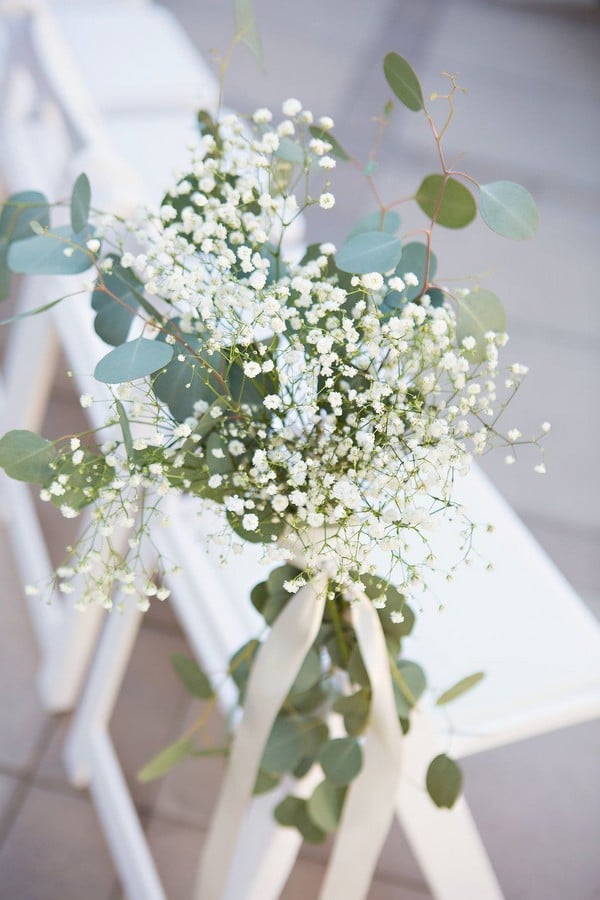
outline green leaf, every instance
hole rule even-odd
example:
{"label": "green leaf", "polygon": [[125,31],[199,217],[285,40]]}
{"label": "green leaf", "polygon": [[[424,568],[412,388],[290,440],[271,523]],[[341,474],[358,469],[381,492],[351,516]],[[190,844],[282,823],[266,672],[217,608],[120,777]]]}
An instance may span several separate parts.
{"label": "green leaf", "polygon": [[234,12],[236,32],[251,51],[264,71],[264,61],[261,38],[257,20],[251,0],[234,0]]}
{"label": "green leaf", "polygon": [[93,254],[85,248],[85,242],[94,234],[91,227],[80,233],[73,233],[71,226],[59,226],[49,232],[12,243],[8,251],[8,265],[12,272],[20,274],[40,275],[51,274],[77,274],[87,270],[93,263]]}
{"label": "green leaf", "polygon": [[[401,277],[412,271],[419,281],[417,286],[409,286],[403,291],[403,295],[407,302],[412,302],[424,291],[427,256],[427,246],[419,242],[411,242],[403,247],[401,262],[395,273]],[[437,269],[437,260],[434,253],[430,251],[429,262],[428,282],[432,280]]]}
{"label": "green leaf", "polygon": [[85,173],[81,173],[76,180],[72,191],[70,207],[71,226],[74,233],[81,232],[87,226],[90,210],[91,192],[89,180]]}
{"label": "green leaf", "polygon": [[471,292],[464,297],[459,297],[457,301],[457,341],[459,345],[465,337],[472,336],[476,342],[475,348],[468,352],[468,356],[474,364],[485,360],[487,343],[484,336],[488,331],[503,332],[506,326],[506,316],[500,299],[491,291],[478,289]]}
{"label": "green leaf", "polygon": [[117,400],[115,404],[117,412],[125,446],[127,457],[130,464],[134,462],[135,453],[133,446],[133,441],[129,421],[126,414],[125,409],[121,401]]}
{"label": "green leaf", "polygon": [[376,231],[358,233],[345,242],[335,257],[338,268],[345,272],[356,274],[363,274],[374,272],[385,273],[395,268],[398,264],[402,255],[402,246],[399,238],[384,232]]}
{"label": "green leaf", "polygon": [[424,672],[418,664],[409,660],[401,660],[396,664],[392,664],[391,668],[395,702],[398,715],[402,718],[408,718],[413,707],[425,690],[426,680]]}
{"label": "green leaf", "polygon": [[423,96],[421,86],[415,72],[407,61],[397,53],[391,52],[384,57],[384,73],[387,81],[393,92],[404,105],[413,111],[418,111],[424,108]]}
{"label": "green leaf", "polygon": [[36,222],[46,229],[50,224],[49,206],[46,197],[42,193],[35,191],[23,191],[11,195],[3,205],[0,217],[0,238],[4,238],[8,242],[19,241],[32,236],[31,222]]}
{"label": "green leaf", "polygon": [[470,191],[456,179],[446,178],[438,173],[425,177],[418,189],[415,198],[418,204],[425,214],[442,226],[450,228],[461,228],[467,226],[475,217],[477,209],[475,201]]}
{"label": "green leaf", "polygon": [[[258,528],[253,531],[247,531],[243,526],[243,517],[229,511],[227,513],[227,518],[233,530],[243,539],[251,543],[271,543],[273,538],[277,538],[284,532],[286,525],[285,520],[278,515],[274,513],[271,507],[267,506],[264,510],[255,509],[251,511],[258,516],[259,522]],[[267,619],[267,613],[263,609],[263,614]]]}
{"label": "green leaf", "polygon": [[353,647],[348,660],[347,670],[352,682],[366,688],[370,688],[370,683],[367,671],[362,658],[358,644]]}
{"label": "green leaf", "polygon": [[347,789],[325,779],[315,789],[307,802],[307,812],[316,826],[326,833],[330,833],[336,830],[340,820],[346,795]]}
{"label": "green leaf", "polygon": [[281,779],[280,776],[274,776],[261,770],[259,770],[253,790],[253,795],[257,795],[265,793],[275,788],[279,784]]}
{"label": "green leaf", "polygon": [[532,237],[537,229],[539,221],[539,214],[534,200],[530,193],[523,187],[516,183],[508,181],[499,181],[480,186],[479,203],[479,210],[482,218],[489,228],[503,236],[516,240],[523,240]]}
{"label": "green leaf", "polygon": [[311,126],[309,130],[312,137],[326,142],[331,145],[330,155],[338,159],[345,161],[350,160],[350,156],[339,143],[333,135],[329,131],[317,126]]}
{"label": "green leaf", "polygon": [[481,681],[485,676],[485,672],[477,672],[460,680],[450,688],[443,692],[438,698],[436,702],[438,706],[444,705],[452,701],[471,689]]}
{"label": "green leaf", "polygon": [[78,511],[89,505],[97,499],[103,487],[107,486],[115,478],[115,470],[107,464],[104,458],[96,452],[85,449],[83,459],[77,464],[73,463],[71,455],[62,455],[53,463],[54,479],[62,477],[66,478],[65,493],[59,496],[51,495],[51,501],[58,509],[64,504]]}
{"label": "green leaf", "polygon": [[284,827],[295,827],[296,818],[305,801],[301,798],[288,795],[276,806],[273,812],[274,817],[278,824]]}
{"label": "green leaf", "polygon": [[185,738],[173,743],[160,752],[137,773],[137,780],[144,783],[152,781],[164,775],[178,763],[183,759],[191,755],[193,750],[193,743],[191,739]]}
{"label": "green leaf", "polygon": [[177,675],[188,691],[194,696],[203,699],[210,699],[214,694],[211,683],[205,673],[201,670],[196,661],[181,654],[176,654],[171,656],[171,662]]}
{"label": "green leaf", "polygon": [[115,348],[100,360],[95,369],[94,376],[98,381],[109,384],[116,384],[133,381],[151,374],[169,363],[173,355],[173,348],[165,343],[140,337]]}
{"label": "green leaf", "polygon": [[462,772],[456,763],[444,754],[439,754],[430,764],[427,771],[426,780],[427,790],[435,805],[441,808],[451,808],[460,795],[462,787]]}
{"label": "green leaf", "polygon": [[240,693],[240,703],[243,699],[246,685],[251,669],[253,662],[260,645],[258,640],[252,639],[242,646],[236,652],[231,658],[229,665],[229,669],[232,678]]}
{"label": "green leaf", "polygon": [[302,693],[311,689],[314,685],[318,683],[322,674],[321,660],[318,651],[313,647],[308,653],[303,662],[290,691],[291,694]]}
{"label": "green leaf", "polygon": [[9,244],[4,240],[0,238],[0,301],[6,300],[10,293],[11,279],[11,273],[7,263],[7,259]]}
{"label": "green leaf", "polygon": [[260,768],[272,774],[281,774],[293,770],[302,757],[302,735],[297,719],[289,717],[278,717],[274,724],[264,750]]}
{"label": "green leaf", "polygon": [[217,474],[223,475],[232,471],[233,465],[231,457],[227,450],[227,439],[216,432],[212,432],[208,437],[206,443],[206,459],[207,465],[210,475]]}
{"label": "green leaf", "polygon": [[40,484],[48,483],[53,477],[53,470],[51,464],[55,458],[55,451],[52,444],[35,433],[25,430],[13,430],[5,434],[0,440],[0,465],[5,471],[8,476],[16,480]]}
{"label": "green leaf", "polygon": [[306,841],[313,843],[321,843],[326,837],[325,833],[314,824],[307,811],[307,801],[298,797],[288,796],[277,805],[274,811],[274,817],[279,824],[285,827],[296,827]]}
{"label": "green leaf", "polygon": [[103,341],[113,346],[118,346],[126,341],[132,321],[139,307],[139,295],[143,290],[143,286],[130,269],[125,269],[119,264],[118,257],[112,254],[107,257],[113,261],[112,271],[98,278],[92,297],[92,307],[96,312],[93,328]]}
{"label": "green leaf", "polygon": [[350,695],[338,698],[333,705],[333,710],[343,716],[345,729],[350,737],[356,737],[363,733],[368,724],[370,715],[370,692],[366,689],[362,689]]}
{"label": "green leaf", "polygon": [[260,582],[252,589],[250,597],[252,604],[261,615],[269,597],[269,594],[266,582]]}
{"label": "green leaf", "polygon": [[335,784],[341,786],[346,785],[356,777],[362,766],[362,752],[359,742],[354,738],[338,738],[327,741],[322,747],[319,753],[318,760],[326,777]]}
{"label": "green leaf", "polygon": [[379,211],[369,214],[360,219],[352,229],[348,235],[346,241],[358,234],[369,232],[384,232],[388,234],[395,234],[399,229],[401,222],[400,216],[394,210],[388,210],[383,217]]}

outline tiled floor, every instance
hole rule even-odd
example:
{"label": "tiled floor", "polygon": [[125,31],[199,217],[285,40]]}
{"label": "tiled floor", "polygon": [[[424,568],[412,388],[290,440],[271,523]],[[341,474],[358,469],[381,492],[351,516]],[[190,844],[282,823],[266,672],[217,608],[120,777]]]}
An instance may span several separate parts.
{"label": "tiled floor", "polygon": [[[600,614],[598,551],[600,544],[599,389],[598,220],[600,185],[598,180],[600,72],[598,15],[570,4],[529,6],[488,0],[304,0],[302,4],[257,0],[269,76],[260,75],[249,53],[240,48],[228,77],[227,103],[245,110],[297,95],[318,114],[333,114],[341,137],[358,155],[368,149],[368,122],[387,96],[380,70],[380,58],[391,48],[410,57],[422,77],[426,92],[439,88],[439,70],[456,69],[470,93],[460,101],[448,144],[453,153],[467,148],[470,170],[484,181],[510,177],[534,191],[542,213],[539,235],[527,245],[505,242],[474,225],[468,235],[440,234],[437,252],[447,277],[484,270],[508,308],[513,357],[529,364],[532,371],[510,416],[526,432],[548,418],[554,425],[547,447],[548,477],[534,476],[529,465],[505,467],[500,459],[486,458],[483,465],[584,599]],[[122,894],[90,800],[68,784],[60,757],[69,717],[46,717],[35,695],[36,650],[4,528],[0,533],[0,570],[2,578],[0,680],[0,900],[120,900]],[[600,878],[597,849],[600,836],[600,725],[594,722],[465,760],[466,793],[508,900],[599,900]],[[163,878],[168,900],[188,899],[199,849],[218,787],[220,761],[186,763],[155,785],[137,785],[134,772],[182,727],[193,711],[169,668],[168,655],[185,650],[185,641],[166,607],[147,615],[135,648],[112,725],[113,736]],[[414,188],[432,154],[421,119],[400,110],[382,153],[381,178],[383,192]],[[425,900],[429,892],[402,834],[396,828],[382,856],[370,900]],[[169,6],[206,57],[213,47],[224,48],[231,37],[231,7],[222,0],[170,0]],[[323,870],[324,850],[307,847],[283,895],[284,900],[316,899]],[[357,216],[369,210],[367,193],[339,170],[343,191],[329,220],[339,240]],[[73,408],[61,382],[53,409],[52,429]],[[323,238],[319,221],[310,219],[311,237]],[[57,553],[63,539],[52,522]]]}

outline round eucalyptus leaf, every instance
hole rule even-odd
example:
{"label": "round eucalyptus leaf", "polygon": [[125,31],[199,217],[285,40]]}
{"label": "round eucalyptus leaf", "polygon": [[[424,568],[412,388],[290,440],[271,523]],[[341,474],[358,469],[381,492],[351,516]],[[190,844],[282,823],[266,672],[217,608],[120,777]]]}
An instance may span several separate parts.
{"label": "round eucalyptus leaf", "polygon": [[8,242],[18,241],[32,236],[31,222],[36,222],[45,229],[50,226],[50,216],[48,202],[44,194],[37,191],[23,191],[11,195],[3,204],[0,219],[0,236]]}
{"label": "round eucalyptus leaf", "polygon": [[293,770],[302,757],[302,734],[297,720],[290,717],[280,717],[275,721],[265,747],[260,768],[272,774],[281,774]]}
{"label": "round eucalyptus leaf", "polygon": [[[427,263],[427,246],[419,242],[412,242],[403,246],[402,258],[397,270],[396,274],[402,277],[408,273],[413,273],[418,279],[418,284],[414,286],[407,286],[403,293],[403,297],[408,302],[412,302],[423,292]],[[429,269],[427,273],[428,281],[434,278],[437,267],[437,259],[434,253],[430,251],[429,256]]]}
{"label": "round eucalyptus leaf", "polygon": [[435,174],[425,177],[418,189],[415,198],[418,204],[425,214],[436,221],[440,225],[450,228],[461,228],[467,226],[475,217],[477,209],[475,201],[470,191],[456,179],[450,178],[445,179],[442,175]]}
{"label": "round eucalyptus leaf", "polygon": [[395,52],[389,52],[384,59],[384,74],[389,85],[394,93],[403,104],[412,111],[418,111],[424,108],[422,89],[418,79],[413,69],[405,59]]}
{"label": "round eucalyptus leaf", "polygon": [[93,254],[85,248],[85,243],[93,235],[93,228],[74,234],[70,226],[58,226],[50,232],[20,240],[11,244],[8,253],[8,265],[12,272],[20,274],[42,275],[49,274],[77,274],[88,270],[93,262]]}
{"label": "round eucalyptus leaf", "polygon": [[99,361],[95,369],[94,376],[100,382],[111,384],[116,384],[133,381],[146,376],[150,375],[169,363],[173,355],[173,347],[163,342],[144,338],[139,338],[133,341],[127,342],[115,348]]}
{"label": "round eucalyptus leaf", "polygon": [[299,811],[303,807],[305,802],[303,798],[296,797],[288,795],[276,806],[273,813],[274,817],[278,824],[284,827],[294,827]]}
{"label": "round eucalyptus leaf", "polygon": [[227,449],[227,439],[216,432],[212,432],[208,437],[206,441],[206,458],[208,470],[211,475],[216,474],[224,475],[232,471],[233,465],[231,457]]}
{"label": "round eucalyptus leaf", "polygon": [[318,760],[327,778],[336,785],[342,786],[346,785],[356,777],[362,766],[362,750],[356,738],[347,738],[338,738],[327,741],[322,747],[319,753]]}
{"label": "round eucalyptus leaf", "polygon": [[139,306],[139,293],[143,292],[143,287],[130,269],[124,269],[119,263],[118,257],[112,254],[106,258],[112,260],[112,271],[104,274],[98,280],[92,295],[92,307],[96,312],[93,328],[103,341],[113,346],[118,346],[126,341],[134,317]]}
{"label": "round eucalyptus leaf", "polygon": [[489,331],[498,332],[504,332],[506,325],[506,316],[501,302],[497,295],[490,291],[481,289],[473,291],[464,297],[458,298],[457,321],[457,340],[460,346],[464,338],[471,336],[476,340],[476,346],[468,352],[468,356],[473,363],[478,363],[485,360],[487,343],[484,335]]}
{"label": "round eucalyptus leaf", "polygon": [[253,790],[253,795],[259,795],[268,792],[276,787],[281,780],[279,776],[273,776],[261,770],[259,770]]}
{"label": "round eucalyptus leaf", "polygon": [[460,795],[462,787],[462,772],[454,761],[444,754],[439,754],[429,765],[426,777],[426,788],[435,805],[441,808],[451,808]]}
{"label": "round eucalyptus leaf", "polygon": [[321,660],[318,652],[313,646],[309,651],[303,662],[289,693],[302,693],[312,688],[320,680],[322,673]]}
{"label": "round eucalyptus leaf", "polygon": [[533,197],[525,188],[518,184],[510,181],[498,181],[480,186],[479,203],[479,210],[482,218],[489,228],[503,236],[515,240],[523,240],[532,237],[537,229],[539,221],[539,213]]}
{"label": "round eucalyptus leaf", "polygon": [[6,433],[0,440],[0,465],[8,476],[16,480],[39,484],[44,484],[52,480],[53,472],[51,465],[55,457],[55,451],[52,444],[38,435],[28,430],[14,430]]}
{"label": "round eucalyptus leaf", "polygon": [[356,234],[344,243],[335,258],[337,266],[342,271],[354,274],[364,274],[374,272],[385,273],[395,268],[398,264],[402,255],[402,247],[399,238],[381,231],[372,231]]}
{"label": "round eucalyptus leaf", "polygon": [[307,803],[307,811],[314,824],[327,834],[336,830],[340,820],[346,794],[347,788],[339,786],[326,779],[315,788]]}
{"label": "round eucalyptus leaf", "polygon": [[416,663],[409,660],[400,660],[397,665],[396,677],[392,677],[396,709],[400,718],[408,718],[411,710],[423,693],[426,687],[426,679],[422,668]]}
{"label": "round eucalyptus leaf", "polygon": [[333,705],[333,710],[343,716],[345,729],[350,737],[355,737],[363,733],[369,721],[370,711],[370,692],[366,689],[362,689],[352,694],[338,698]]}
{"label": "round eucalyptus leaf", "polygon": [[380,211],[368,214],[359,220],[349,233],[346,240],[348,240],[358,234],[369,232],[383,232],[389,234],[395,234],[399,229],[401,222],[400,216],[394,210],[388,210],[383,217]]}
{"label": "round eucalyptus leaf", "polygon": [[177,675],[190,694],[203,699],[210,699],[214,694],[212,686],[208,677],[200,668],[195,660],[180,654],[175,654],[171,656],[171,663]]}

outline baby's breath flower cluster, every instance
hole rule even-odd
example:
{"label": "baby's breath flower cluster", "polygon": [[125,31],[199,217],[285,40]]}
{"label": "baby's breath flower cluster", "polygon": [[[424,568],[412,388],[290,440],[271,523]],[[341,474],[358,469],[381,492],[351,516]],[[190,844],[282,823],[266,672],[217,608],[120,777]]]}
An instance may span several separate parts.
{"label": "baby's breath flower cluster", "polygon": [[[302,212],[312,205],[326,212],[336,204],[332,180],[337,161],[349,158],[333,135],[330,117],[317,119],[295,99],[288,99],[278,120],[266,107],[249,116],[199,114],[200,135],[188,164],[159,206],[126,223],[106,215],[93,218],[84,248],[60,238],[66,267],[83,252],[97,269],[92,298],[98,334],[115,347],[97,364],[96,379],[111,386],[113,400],[107,411],[108,436],[72,436],[52,445],[23,431],[1,439],[0,465],[23,478],[16,456],[27,443],[37,464],[27,472],[66,518],[91,505],[88,531],[55,576],[61,592],[75,592],[80,607],[96,602],[110,609],[115,591],[136,595],[141,610],[170,592],[146,564],[143,549],[157,525],[166,526],[163,499],[181,493],[218,512],[223,525],[212,538],[224,551],[240,552],[246,541],[261,545],[264,562],[278,565],[251,597],[269,625],[292,594],[320,570],[328,575],[328,602],[317,657],[318,696],[287,704],[286,721],[350,709],[335,672],[341,668],[347,684],[359,685],[347,734],[360,734],[368,722],[369,684],[348,617],[349,603],[365,592],[379,612],[393,657],[415,619],[405,597],[427,584],[427,573],[437,566],[429,535],[443,518],[456,522],[456,561],[445,574],[470,557],[476,525],[454,499],[455,478],[467,472],[473,458],[498,444],[508,448],[507,463],[513,463],[520,444],[538,444],[550,425],[527,441],[516,427],[503,436],[497,422],[528,370],[519,363],[501,367],[499,352],[507,341],[499,298],[477,287],[451,290],[434,279],[436,263],[430,246],[434,225],[466,225],[476,210],[470,194],[446,166],[439,132],[427,112],[444,173],[426,178],[414,197],[431,220],[423,241],[401,245],[399,216],[375,194],[379,209],[357,225],[339,250],[331,241],[299,249]],[[502,181],[482,189],[481,215],[496,231],[506,227],[493,203],[504,203]],[[390,82],[399,98],[414,110],[416,75],[407,101],[403,91],[407,64],[391,61],[399,70]],[[397,704],[404,723],[415,696],[401,688]],[[445,207],[444,192],[450,181],[460,196],[462,205]],[[372,560],[383,550],[387,570],[377,573]],[[406,685],[397,664],[391,660],[397,683]],[[90,408],[95,397],[85,394],[80,404]],[[374,189],[371,168],[364,171]]]}

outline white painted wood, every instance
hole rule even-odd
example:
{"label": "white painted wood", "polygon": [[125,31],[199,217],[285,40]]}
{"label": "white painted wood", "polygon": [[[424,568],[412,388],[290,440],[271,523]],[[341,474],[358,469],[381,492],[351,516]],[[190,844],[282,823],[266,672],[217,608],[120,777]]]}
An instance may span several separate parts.
{"label": "white painted wood", "polygon": [[[463,581],[433,585],[436,596],[423,598],[424,610],[409,651],[423,663],[440,689],[485,664],[489,675],[481,687],[452,706],[454,754],[475,752],[591,717],[599,708],[596,660],[600,659],[598,630],[569,587],[483,477],[476,472],[466,484],[469,503],[497,525],[497,574],[469,576]],[[109,158],[116,167],[104,188],[114,185],[119,164],[105,134],[106,125],[122,157],[143,169],[143,180],[150,194],[162,184],[175,157],[162,139],[167,132],[179,147],[201,88],[214,97],[202,63],[197,70],[198,84],[182,95],[160,75],[160,100],[137,81],[127,97],[128,78],[115,76],[114,91],[95,62],[86,75],[95,88],[77,74],[88,60],[81,17],[89,14],[84,5],[76,9],[79,25],[68,25],[75,5],[61,4],[60,24],[46,12],[34,20],[36,27],[19,65],[29,64],[39,91],[51,104],[35,118],[27,101],[27,85],[16,63],[3,124],[10,189],[31,186],[44,163],[37,149],[53,147],[46,169],[50,192],[55,193],[69,153],[78,152],[93,176]],[[109,738],[108,723],[139,625],[140,613],[129,606],[124,614],[111,616],[102,637],[67,746],[68,767],[75,783],[89,784],[127,894],[136,900],[163,900],[163,892]],[[252,547],[224,571],[213,552],[205,554],[201,542],[209,521],[195,518],[190,502],[179,500],[173,504],[173,530],[155,533],[158,550],[183,562],[184,574],[171,582],[174,608],[195,652],[210,671],[225,671],[230,654],[260,628],[247,594],[263,573]],[[501,894],[464,800],[451,813],[438,813],[413,781],[422,779],[422,766],[450,737],[446,720],[424,704],[420,723],[406,742],[409,763],[398,801],[399,814],[434,893],[443,900],[496,900]],[[272,825],[269,796],[257,800],[249,811],[232,869],[228,900],[269,900],[278,896],[300,846],[296,834]],[[87,312],[65,306],[52,318],[79,384],[84,384],[98,349]],[[80,658],[89,654],[93,641],[92,628],[75,667],[72,662],[78,624],[54,609],[52,626],[39,626],[41,646],[52,648],[59,628],[65,631],[60,653],[68,665],[48,670],[46,691],[84,669]],[[37,541],[33,507],[16,499],[23,565],[47,565],[44,546]],[[170,50],[161,30],[162,57],[189,61],[179,30],[169,30]],[[139,4],[136,15],[141,33],[149,35],[165,14]],[[108,20],[96,5],[86,27],[95,37]],[[219,701],[227,711],[235,699],[231,683],[219,684]],[[43,407],[43,398],[33,391],[26,404],[32,423]],[[129,60],[118,54],[110,60],[113,73]],[[143,50],[154,57],[156,46],[148,37]],[[515,632],[514,608],[526,626]],[[444,600],[447,612],[437,614],[438,600]],[[71,27],[78,40],[63,39]],[[156,155],[140,152],[149,147],[158,148]],[[171,112],[179,97],[181,114]],[[32,140],[35,133],[47,140]]]}

